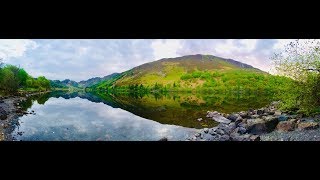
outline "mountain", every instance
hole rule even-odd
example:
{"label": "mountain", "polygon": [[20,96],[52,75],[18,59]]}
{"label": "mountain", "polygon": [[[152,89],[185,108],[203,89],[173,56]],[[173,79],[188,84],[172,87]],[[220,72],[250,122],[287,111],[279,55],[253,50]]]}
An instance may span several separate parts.
{"label": "mountain", "polygon": [[[105,81],[93,86],[93,88],[103,88],[107,86],[126,86],[130,85],[141,84],[147,86],[153,86],[156,84],[160,84],[166,86],[175,86],[179,83],[179,87],[184,87],[193,88],[204,85],[206,82],[211,81],[210,77],[214,75],[213,73],[231,73],[232,75],[241,71],[241,73],[268,74],[252,66],[232,59],[228,59],[215,56],[211,55],[204,55],[198,54],[196,55],[191,55],[173,58],[168,58],[162,59],[141,65],[117,75],[113,80],[111,78],[107,84]],[[216,77],[216,82],[222,81],[220,77]]]}
{"label": "mountain", "polygon": [[109,79],[111,79],[119,75],[121,73],[114,73],[112,74],[111,74],[107,76],[102,77],[102,78],[98,77],[92,78],[84,81],[80,81],[78,84],[80,85],[78,86],[84,87],[88,87],[99,83],[103,81],[105,81]]}
{"label": "mountain", "polygon": [[58,80],[52,80],[50,81],[51,87],[56,88],[66,88],[70,87],[83,88],[87,87],[92,86],[99,83],[103,81],[108,81],[106,80],[112,79],[118,76],[121,73],[114,73],[107,76],[105,76],[101,78],[100,77],[90,78],[90,79],[78,82],[68,79],[62,81]]}
{"label": "mountain", "polygon": [[62,88],[75,87],[79,87],[79,83],[78,83],[75,81],[68,79],[62,81],[58,80],[52,80],[50,81],[51,87],[56,88]]}

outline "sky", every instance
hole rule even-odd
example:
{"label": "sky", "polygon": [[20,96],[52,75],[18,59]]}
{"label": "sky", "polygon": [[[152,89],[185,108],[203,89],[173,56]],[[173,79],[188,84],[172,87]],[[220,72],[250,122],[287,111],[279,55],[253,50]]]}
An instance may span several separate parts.
{"label": "sky", "polygon": [[120,73],[142,64],[164,58],[169,58],[187,55],[199,54],[212,55],[236,60],[248,64],[265,71],[270,72],[272,65],[270,58],[276,52],[283,50],[284,46],[294,40],[286,39],[127,39],[62,39],[0,39],[0,57],[5,63],[17,65],[25,69],[32,77],[44,76],[52,80],[58,80],[71,79],[77,81],[85,80],[94,77],[102,77],[116,72]]}

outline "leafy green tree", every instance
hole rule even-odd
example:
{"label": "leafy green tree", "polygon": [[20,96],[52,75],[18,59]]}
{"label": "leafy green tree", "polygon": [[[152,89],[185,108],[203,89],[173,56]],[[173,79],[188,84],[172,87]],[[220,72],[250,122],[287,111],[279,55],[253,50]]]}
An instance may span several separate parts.
{"label": "leafy green tree", "polygon": [[272,58],[275,65],[276,72],[280,75],[288,77],[295,80],[288,84],[287,89],[283,92],[281,97],[282,101],[282,107],[288,109],[300,109],[300,111],[306,114],[312,113],[315,109],[319,109],[320,105],[320,45],[319,41],[311,40],[297,40],[290,43],[286,46],[285,51],[275,54]]}
{"label": "leafy green tree", "polygon": [[28,77],[28,73],[23,69],[19,69],[17,76],[18,76],[20,86],[26,86],[26,82]]}

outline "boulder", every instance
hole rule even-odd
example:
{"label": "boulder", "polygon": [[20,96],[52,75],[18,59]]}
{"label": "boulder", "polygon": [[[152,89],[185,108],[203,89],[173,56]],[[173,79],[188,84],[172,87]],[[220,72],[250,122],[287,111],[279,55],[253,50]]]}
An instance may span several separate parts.
{"label": "boulder", "polygon": [[287,121],[288,120],[288,116],[284,115],[280,115],[278,118],[279,121]]}
{"label": "boulder", "polygon": [[236,123],[233,122],[229,124],[229,128],[231,131],[235,130],[237,126],[236,127]]}
{"label": "boulder", "polygon": [[209,131],[209,129],[207,128],[205,128],[203,129],[204,133],[208,133]]}
{"label": "boulder", "polygon": [[218,114],[216,114],[211,117],[211,118],[216,121],[220,123],[223,123],[228,124],[232,121]]}
{"label": "boulder", "polygon": [[221,141],[229,141],[230,140],[230,136],[226,135],[222,135],[219,139]]}
{"label": "boulder", "polygon": [[207,115],[206,117],[211,118],[215,116],[216,115],[221,115],[216,111],[212,111],[214,112],[209,111],[208,110]]}
{"label": "boulder", "polygon": [[240,114],[239,115],[243,118],[248,118],[248,112],[242,111],[238,113]]}
{"label": "boulder", "polygon": [[236,132],[234,132],[230,134],[230,140],[233,141],[243,141],[244,137],[243,139],[243,135],[242,137],[239,133]]}
{"label": "boulder", "polygon": [[265,119],[266,124],[268,131],[269,132],[273,131],[276,127],[278,123],[279,122],[277,117],[271,116],[267,116]]}
{"label": "boulder", "polygon": [[227,119],[232,120],[230,121],[234,122],[241,116],[238,114],[229,114],[231,115],[227,116]]}
{"label": "boulder", "polygon": [[237,130],[239,134],[245,134],[247,131],[248,130],[244,127],[238,127],[238,130]]}
{"label": "boulder", "polygon": [[214,128],[210,128],[208,132],[208,133],[212,135],[216,135],[218,133],[214,132],[217,130],[217,127],[212,127]]}
{"label": "boulder", "polygon": [[224,135],[225,133],[225,131],[221,129],[217,129],[215,132],[220,135]]}
{"label": "boulder", "polygon": [[264,113],[264,109],[262,108],[257,110],[257,115],[262,115]]}
{"label": "boulder", "polygon": [[282,112],[277,110],[277,111],[274,112],[274,115],[279,116],[283,113]]}
{"label": "boulder", "polygon": [[278,119],[276,117],[268,116],[264,119],[257,118],[255,119],[248,119],[247,122],[248,127],[247,129],[249,133],[256,134],[260,134],[270,132],[274,130],[278,123]]}
{"label": "boulder", "polygon": [[274,115],[275,113],[275,111],[269,111],[268,114],[270,115]]}
{"label": "boulder", "polygon": [[251,118],[255,118],[253,119],[258,118],[261,116],[257,114],[253,114],[255,115],[251,115]]}
{"label": "boulder", "polygon": [[252,141],[260,141],[260,136],[256,135],[251,135],[249,139]]}
{"label": "boulder", "polygon": [[255,118],[257,119],[248,119],[247,122],[248,128],[248,132],[254,134],[261,134],[267,132],[267,128],[264,120],[259,118]]}
{"label": "boulder", "polygon": [[298,126],[297,126],[299,130],[306,130],[319,128],[319,124],[315,122],[307,121],[303,122],[298,123]]}
{"label": "boulder", "polygon": [[0,118],[1,120],[5,120],[7,117],[7,113],[1,106],[0,109]]}
{"label": "boulder", "polygon": [[295,122],[293,121],[281,121],[283,122],[279,122],[276,128],[277,128],[278,131],[284,131],[282,132],[293,131],[295,128]]}

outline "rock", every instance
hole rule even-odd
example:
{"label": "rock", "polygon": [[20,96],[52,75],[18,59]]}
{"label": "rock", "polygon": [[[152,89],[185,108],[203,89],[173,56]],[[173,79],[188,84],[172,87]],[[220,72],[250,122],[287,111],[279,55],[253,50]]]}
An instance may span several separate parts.
{"label": "rock", "polygon": [[238,133],[235,132],[230,134],[230,139],[233,141],[243,141],[244,139],[245,138]]}
{"label": "rock", "polygon": [[297,115],[288,115],[288,117],[287,115],[288,119],[296,119],[297,117]]}
{"label": "rock", "polygon": [[223,123],[228,124],[232,121],[228,119],[227,119],[224,117],[220,115],[216,114],[217,115],[213,115],[212,118],[214,120],[220,123]]}
{"label": "rock", "polygon": [[215,132],[220,135],[224,135],[226,133],[221,129],[217,129]]}
{"label": "rock", "polygon": [[245,134],[247,131],[247,129],[243,127],[238,127],[238,133],[241,134]]}
{"label": "rock", "polygon": [[288,119],[289,118],[285,115],[280,115],[278,118],[279,121],[287,121]]}
{"label": "rock", "polygon": [[200,121],[204,120],[201,118],[196,119],[199,121]]}
{"label": "rock", "polygon": [[243,140],[244,141],[250,141],[250,137],[253,135],[248,134],[244,134],[243,136],[242,134]]}
{"label": "rock", "polygon": [[305,121],[307,122],[300,122],[298,125],[298,129],[301,130],[306,130],[319,128],[319,124],[315,122]]}
{"label": "rock", "polygon": [[276,128],[277,128],[277,130],[285,132],[292,131],[295,129],[295,122],[291,121],[281,121],[283,122],[279,122]]}
{"label": "rock", "polygon": [[263,109],[258,109],[257,111],[257,115],[262,115],[264,113],[264,109],[262,108]]}
{"label": "rock", "polygon": [[248,119],[247,122],[248,128],[248,132],[252,133],[253,134],[261,134],[267,132],[267,128],[264,120],[258,118],[256,119]]}
{"label": "rock", "polygon": [[210,128],[208,132],[208,133],[212,135],[216,135],[218,133],[214,132],[217,130],[217,127],[212,127],[214,128]]}
{"label": "rock", "polygon": [[235,122],[235,125],[238,126],[239,126],[240,123],[244,121],[243,120],[242,118],[238,118]]}
{"label": "rock", "polygon": [[279,122],[277,117],[271,116],[267,116],[265,119],[266,124],[268,131],[269,132],[270,132],[275,129],[278,123]]}
{"label": "rock", "polygon": [[288,121],[295,123],[297,123],[298,119],[291,119]]}
{"label": "rock", "polygon": [[261,116],[256,114],[255,114],[250,116],[252,117],[250,118],[255,118],[253,119],[258,118]]}
{"label": "rock", "polygon": [[164,137],[159,140],[160,141],[168,141],[167,137]]}
{"label": "rock", "polygon": [[270,115],[274,115],[275,113],[275,111],[269,111],[268,114]]}
{"label": "rock", "polygon": [[242,111],[238,113],[240,114],[239,115],[243,118],[248,118],[248,112]]}
{"label": "rock", "polygon": [[207,128],[205,128],[203,129],[204,133],[208,133],[209,131],[209,129]]}
{"label": "rock", "polygon": [[212,141],[216,138],[215,137],[209,134],[203,134],[203,136],[202,140],[205,141]]}
{"label": "rock", "polygon": [[233,122],[229,124],[229,128],[231,131],[235,130],[237,126],[235,126],[237,125]]}
{"label": "rock", "polygon": [[[239,123],[238,126],[239,127],[243,127],[247,129],[248,128],[248,124],[247,123],[243,121],[244,122]],[[247,120],[246,119],[246,121],[247,121]]]}
{"label": "rock", "polygon": [[247,129],[249,133],[256,134],[260,134],[268,132],[272,132],[270,131],[274,130],[278,123],[278,119],[276,117],[268,116],[264,119],[265,120],[259,118],[255,119],[248,119],[247,122],[248,127]]}
{"label": "rock", "polygon": [[282,112],[277,110],[278,111],[275,111],[274,115],[279,116],[283,113]]}
{"label": "rock", "polygon": [[229,141],[230,140],[230,136],[226,135],[222,135],[219,139],[221,141]]}
{"label": "rock", "polygon": [[227,116],[227,119],[232,120],[230,121],[234,122],[238,119],[239,115],[240,114],[229,114],[231,115]]}
{"label": "rock", "polygon": [[0,118],[1,120],[5,120],[7,117],[7,113],[1,106],[0,109]]}
{"label": "rock", "polygon": [[216,111],[213,112],[209,111],[208,110],[207,115],[206,117],[211,118],[215,116],[216,115],[221,115]]}
{"label": "rock", "polygon": [[260,136],[256,135],[252,135],[251,137],[250,135],[250,140],[253,141],[260,141]]}

